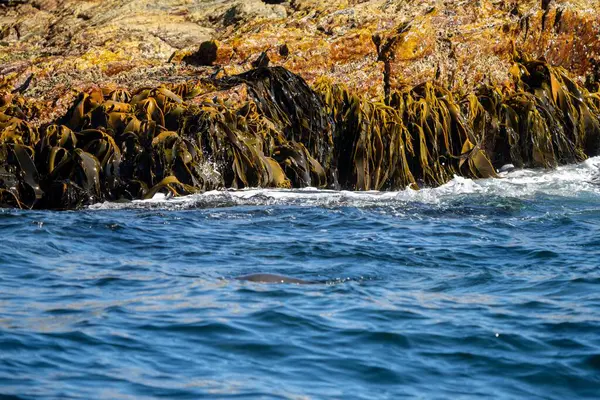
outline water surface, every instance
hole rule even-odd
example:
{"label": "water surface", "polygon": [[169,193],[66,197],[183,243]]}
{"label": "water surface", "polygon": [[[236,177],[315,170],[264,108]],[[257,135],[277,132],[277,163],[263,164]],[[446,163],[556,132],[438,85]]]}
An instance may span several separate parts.
{"label": "water surface", "polygon": [[[476,181],[457,178],[440,188],[389,193],[360,193],[308,190],[293,191],[255,190],[210,193],[178,199],[156,199],[124,204],[106,203],[76,212],[0,210],[0,394],[26,399],[229,398],[490,398],[597,398],[600,388],[600,186],[595,183],[600,158],[552,171],[515,171],[501,179]],[[282,274],[321,282],[315,285],[270,285],[236,281],[234,277],[258,272]]]}

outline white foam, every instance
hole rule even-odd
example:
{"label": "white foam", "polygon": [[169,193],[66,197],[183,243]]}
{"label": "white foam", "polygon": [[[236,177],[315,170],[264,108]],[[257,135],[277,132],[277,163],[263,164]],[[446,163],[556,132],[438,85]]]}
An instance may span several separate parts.
{"label": "white foam", "polygon": [[545,195],[571,197],[589,194],[600,197],[600,157],[595,157],[580,164],[560,167],[554,170],[517,170],[507,173],[502,173],[499,178],[494,179],[474,180],[457,176],[446,184],[436,188],[427,188],[417,191],[410,189],[394,192],[380,192],[374,191],[362,192],[323,190],[308,188],[291,190],[277,189],[252,189],[213,191],[177,198],[169,198],[160,192],[151,199],[122,203],[102,203],[91,206],[92,209],[161,208],[169,209],[210,208],[245,205],[285,205],[308,206],[367,206],[414,202],[433,204],[438,204],[458,196],[475,194],[509,198],[527,199],[540,194]]}

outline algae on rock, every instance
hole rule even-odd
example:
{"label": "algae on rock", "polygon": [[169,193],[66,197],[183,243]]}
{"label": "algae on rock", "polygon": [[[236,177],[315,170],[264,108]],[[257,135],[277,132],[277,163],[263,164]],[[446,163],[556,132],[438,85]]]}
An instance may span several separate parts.
{"label": "algae on rock", "polygon": [[38,0],[28,3],[0,4],[0,205],[27,208],[76,208],[96,201],[144,198],[163,190],[178,195],[219,188],[266,187],[314,187],[360,190],[393,190],[443,184],[456,174],[476,178],[494,177],[499,167],[510,162],[519,167],[550,167],[583,160],[600,152],[599,36],[600,32],[600,1],[556,0],[543,7],[539,1],[489,1],[468,2],[385,0],[297,0],[274,5],[257,0],[159,1]]}

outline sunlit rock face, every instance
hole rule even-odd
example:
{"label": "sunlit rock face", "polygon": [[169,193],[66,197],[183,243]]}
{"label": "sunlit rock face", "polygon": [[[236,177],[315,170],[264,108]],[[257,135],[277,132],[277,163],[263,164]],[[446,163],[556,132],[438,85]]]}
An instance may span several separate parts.
{"label": "sunlit rock face", "polygon": [[[375,97],[382,94],[385,64],[389,64],[391,88],[411,87],[426,81],[434,81],[452,88],[476,86],[481,83],[509,84],[508,71],[515,48],[526,52],[535,58],[545,58],[550,64],[564,67],[583,81],[590,72],[598,71],[600,52],[600,13],[600,1],[563,0],[547,1],[478,1],[334,0],[325,2],[312,0],[275,1],[241,0],[152,0],[35,0],[31,1],[5,1],[0,5],[1,71],[2,87],[11,89],[34,73],[28,95],[53,100],[66,94],[70,88],[82,88],[94,84],[113,83],[117,85],[140,86],[172,80],[185,73],[211,73],[178,63],[186,53],[196,51],[202,42],[215,39],[219,45],[218,63],[229,73],[238,73],[250,68],[250,63],[266,50],[272,65],[280,65],[302,76],[310,83],[324,75]],[[282,54],[280,48],[285,45],[287,50]]]}

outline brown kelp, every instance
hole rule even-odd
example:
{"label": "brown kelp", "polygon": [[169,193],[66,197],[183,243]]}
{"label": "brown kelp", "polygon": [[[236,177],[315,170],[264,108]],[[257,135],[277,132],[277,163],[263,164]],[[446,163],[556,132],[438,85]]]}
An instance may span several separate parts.
{"label": "brown kelp", "polygon": [[496,88],[482,87],[465,98],[462,106],[476,131],[482,136],[478,139],[495,166],[510,163],[520,167],[534,167],[551,168],[561,164],[579,162],[591,155],[597,155],[600,150],[600,132],[598,122],[598,110],[594,102],[595,95],[588,92],[569,78],[565,70],[538,60],[523,60],[514,64],[511,70],[515,81],[515,90],[502,92]]}
{"label": "brown kelp", "polygon": [[249,95],[260,113],[275,124],[278,130],[282,132],[288,143],[281,143],[276,152],[276,157],[290,172],[293,176],[292,180],[298,186],[309,186],[324,187],[327,182],[325,171],[330,169],[331,164],[332,136],[332,125],[329,114],[325,112],[321,98],[310,88],[302,78],[281,67],[260,68],[235,76],[226,78],[218,82],[221,87],[228,87],[243,84],[247,86]]}
{"label": "brown kelp", "polygon": [[387,99],[373,100],[323,78],[311,88],[302,78],[281,67],[262,67],[237,75],[140,89],[131,93],[124,89],[92,89],[79,94],[67,113],[53,123],[35,127],[31,122],[37,109],[16,93],[0,93],[0,205],[9,207],[69,209],[100,201],[148,198],[160,191],[180,195],[221,188],[268,187],[292,188],[309,186],[358,190],[392,190],[444,184],[455,175],[477,178],[494,177],[502,164],[548,168],[585,159],[600,152],[600,94],[591,93],[571,79],[563,69],[519,56],[510,71],[514,81],[513,87],[481,86],[472,93],[458,94],[430,81],[405,91],[391,91]]}
{"label": "brown kelp", "polygon": [[338,182],[341,187],[362,190],[378,190],[405,187],[416,182],[407,162],[408,157],[414,154],[412,140],[403,122],[401,113],[396,109],[381,102],[372,102],[350,91],[342,85],[332,83],[322,79],[315,87],[321,95],[333,120],[334,127],[333,142],[333,158]]}

